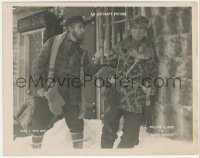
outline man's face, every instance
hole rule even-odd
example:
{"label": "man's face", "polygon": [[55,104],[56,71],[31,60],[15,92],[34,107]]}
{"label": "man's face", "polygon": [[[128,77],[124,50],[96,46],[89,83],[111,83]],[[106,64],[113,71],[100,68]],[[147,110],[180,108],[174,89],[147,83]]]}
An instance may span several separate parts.
{"label": "man's face", "polygon": [[71,23],[70,30],[70,31],[75,38],[79,40],[83,40],[84,38],[84,30],[85,32],[84,28],[84,24],[82,23],[73,23],[72,25]]}
{"label": "man's face", "polygon": [[133,39],[137,40],[141,40],[146,34],[146,28],[144,27],[137,26],[133,26],[131,30],[131,32]]}

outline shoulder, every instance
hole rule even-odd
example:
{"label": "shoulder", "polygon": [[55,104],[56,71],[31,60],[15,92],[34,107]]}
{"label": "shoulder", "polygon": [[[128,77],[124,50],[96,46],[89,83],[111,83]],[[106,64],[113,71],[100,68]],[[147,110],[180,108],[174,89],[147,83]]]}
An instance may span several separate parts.
{"label": "shoulder", "polygon": [[60,37],[65,36],[68,41],[68,33],[64,32],[65,33],[58,34],[51,37],[44,42],[47,43],[53,43],[53,41],[57,38],[62,38]]}
{"label": "shoulder", "polygon": [[52,46],[53,42],[55,38],[55,36],[52,37],[48,39],[43,43],[43,47],[48,47]]}

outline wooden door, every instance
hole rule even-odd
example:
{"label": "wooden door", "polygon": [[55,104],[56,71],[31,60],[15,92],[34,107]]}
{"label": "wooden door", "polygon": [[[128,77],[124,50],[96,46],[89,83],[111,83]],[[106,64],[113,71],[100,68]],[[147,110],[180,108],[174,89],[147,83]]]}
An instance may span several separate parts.
{"label": "wooden door", "polygon": [[19,67],[19,78],[22,78],[26,80],[26,86],[22,88],[19,88],[18,94],[19,96],[19,102],[18,107],[25,101],[26,97],[30,94],[32,94],[33,90],[34,87],[29,87],[28,81],[32,70],[32,64],[34,59],[39,52],[43,44],[43,39],[44,29],[40,29],[36,30],[25,32],[21,34],[20,35],[20,42]]}

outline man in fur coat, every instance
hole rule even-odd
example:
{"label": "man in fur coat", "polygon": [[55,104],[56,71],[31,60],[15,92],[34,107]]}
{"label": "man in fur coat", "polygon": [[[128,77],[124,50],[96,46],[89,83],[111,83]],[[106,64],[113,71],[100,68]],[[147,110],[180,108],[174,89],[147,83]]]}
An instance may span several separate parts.
{"label": "man in fur coat", "polygon": [[[131,29],[130,31],[131,35],[126,39],[117,45],[111,50],[109,55],[105,62],[106,67],[113,70],[115,73],[115,75],[111,76],[106,88],[107,94],[106,104],[112,104],[106,106],[104,118],[104,125],[102,130],[101,143],[101,148],[112,148],[118,133],[121,116],[124,121],[122,130],[123,134],[121,137],[121,141],[118,145],[118,148],[131,148],[139,143],[139,135],[140,127],[142,120],[142,114],[146,105],[149,105],[149,101],[148,99],[151,94],[151,91],[153,87],[153,79],[156,74],[157,70],[157,59],[155,49],[153,43],[151,39],[147,37],[147,29],[149,22],[147,18],[143,16],[136,16],[131,22]],[[109,85],[112,84],[112,87]]]}

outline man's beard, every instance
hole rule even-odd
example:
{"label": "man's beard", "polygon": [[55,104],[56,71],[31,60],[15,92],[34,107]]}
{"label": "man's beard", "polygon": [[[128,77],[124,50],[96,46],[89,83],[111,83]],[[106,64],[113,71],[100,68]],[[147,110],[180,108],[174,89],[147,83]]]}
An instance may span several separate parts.
{"label": "man's beard", "polygon": [[75,32],[73,32],[73,36],[77,39],[77,42],[82,43],[84,39],[84,34],[80,35]]}

